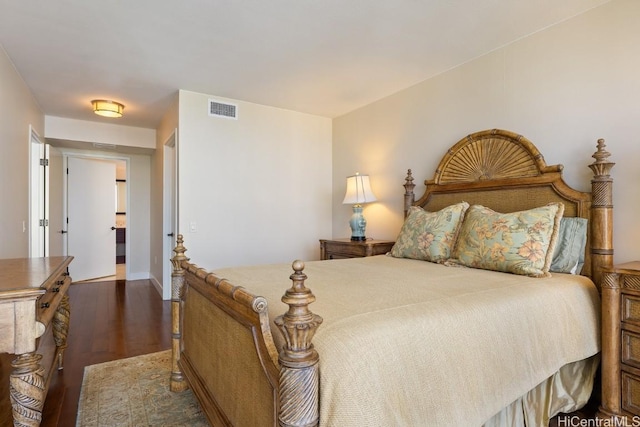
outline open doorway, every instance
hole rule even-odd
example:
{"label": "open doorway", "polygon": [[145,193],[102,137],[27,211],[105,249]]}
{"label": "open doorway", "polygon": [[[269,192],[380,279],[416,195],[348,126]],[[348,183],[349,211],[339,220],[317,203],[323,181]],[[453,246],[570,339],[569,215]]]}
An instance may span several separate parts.
{"label": "open doorway", "polygon": [[[80,157],[105,160],[115,162],[122,161],[126,168],[117,171],[117,179],[125,179],[124,186],[125,190],[124,199],[126,203],[124,208],[117,210],[126,212],[126,224],[122,224],[125,238],[125,263],[117,265],[118,281],[122,275],[126,281],[150,279],[151,256],[150,252],[152,199],[151,184],[154,149],[119,146],[114,145],[109,147],[98,143],[47,138],[47,143],[58,150],[61,164],[52,180],[59,180],[55,187],[60,187],[59,205],[61,221],[54,224],[54,229],[62,241],[62,252],[57,255],[74,255],[68,251],[67,214],[67,179],[66,168],[69,157]],[[116,205],[116,182],[110,184],[113,189],[111,206]],[[109,227],[120,225],[118,218],[112,220]],[[162,262],[161,254],[157,254],[158,263]],[[116,207],[110,212],[115,215]],[[50,173],[55,173],[53,167]],[[115,229],[114,232],[114,243],[115,247]],[[160,273],[155,277],[161,277]],[[76,278],[71,276],[75,282]]]}
{"label": "open doorway", "polygon": [[127,162],[124,160],[115,160],[116,168],[116,212],[115,216],[116,228],[116,271],[115,280],[126,280],[127,253],[126,249],[127,233],[128,188],[127,171]]}
{"label": "open doorway", "polygon": [[66,228],[66,243],[67,253],[75,257],[70,273],[75,282],[125,280],[127,275],[127,214],[128,198],[127,159],[83,154],[68,154],[66,160]]}

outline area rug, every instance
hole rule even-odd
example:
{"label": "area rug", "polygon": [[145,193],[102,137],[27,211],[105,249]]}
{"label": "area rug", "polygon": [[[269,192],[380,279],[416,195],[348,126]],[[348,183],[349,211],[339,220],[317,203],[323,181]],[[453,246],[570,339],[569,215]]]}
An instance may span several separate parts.
{"label": "area rug", "polygon": [[191,390],[173,394],[169,389],[169,380],[171,368],[171,351],[159,352],[85,367],[77,418],[76,427],[86,427],[129,426],[133,427],[146,426],[209,426]]}

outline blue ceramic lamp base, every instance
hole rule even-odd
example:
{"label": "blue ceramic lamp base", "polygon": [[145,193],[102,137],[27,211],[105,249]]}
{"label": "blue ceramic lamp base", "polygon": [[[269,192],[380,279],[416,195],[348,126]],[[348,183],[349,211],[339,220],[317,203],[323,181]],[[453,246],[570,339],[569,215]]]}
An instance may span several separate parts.
{"label": "blue ceramic lamp base", "polygon": [[362,205],[357,204],[353,206],[353,213],[351,217],[349,222],[352,232],[351,241],[366,241],[365,232],[366,225],[366,221],[362,213],[363,210]]}

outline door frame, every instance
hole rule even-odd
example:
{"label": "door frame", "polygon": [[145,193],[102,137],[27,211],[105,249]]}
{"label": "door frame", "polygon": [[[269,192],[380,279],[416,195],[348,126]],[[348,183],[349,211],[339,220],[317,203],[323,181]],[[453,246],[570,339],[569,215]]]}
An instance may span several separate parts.
{"label": "door frame", "polygon": [[[29,125],[29,184],[28,209],[29,213],[28,228],[29,241],[28,248],[29,257],[42,257],[49,256],[49,170],[48,166],[49,152],[49,146],[40,137],[32,125]],[[41,161],[45,162],[43,165]]]}
{"label": "door frame", "polygon": [[[88,153],[63,150],[62,149],[63,163],[63,218],[68,218],[68,176],[66,172],[68,167],[68,158],[72,157],[93,159],[100,160],[122,160],[126,162],[126,195],[127,213],[130,209],[130,157],[115,153],[112,155],[104,152],[96,153]],[[125,237],[126,241],[125,248],[127,256],[130,256],[130,222],[128,216]],[[63,233],[63,255],[68,256],[68,233]],[[130,262],[125,263],[125,281],[130,277]],[[69,231],[65,220],[64,227],[64,231]],[[115,208],[114,210],[114,226],[115,224]],[[116,261],[114,257],[114,266]]]}
{"label": "door frame", "polygon": [[[180,232],[178,228],[179,221],[178,220],[179,213],[178,204],[179,196],[178,175],[178,140],[177,127],[171,134],[163,144],[163,226],[162,249],[162,296],[163,300],[167,300],[171,299],[171,281],[172,265],[170,260],[173,256],[173,251],[177,236]],[[168,150],[172,150],[173,154],[170,159],[167,155]],[[168,236],[169,233],[173,233],[173,238]]]}

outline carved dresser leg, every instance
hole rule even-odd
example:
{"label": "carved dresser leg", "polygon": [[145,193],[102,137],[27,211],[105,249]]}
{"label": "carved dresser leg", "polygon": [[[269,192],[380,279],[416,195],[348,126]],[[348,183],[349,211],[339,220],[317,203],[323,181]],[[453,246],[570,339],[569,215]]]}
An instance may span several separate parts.
{"label": "carved dresser leg", "polygon": [[278,399],[279,403],[278,421],[281,427],[308,427],[317,426],[319,421],[319,372],[318,368],[319,356],[311,342],[316,331],[323,319],[309,311],[308,306],[316,298],[304,284],[307,276],[302,272],[305,264],[301,261],[295,261],[292,265],[294,272],[290,277],[293,283],[282,298],[283,302],[289,305],[289,310],[284,315],[276,317],[275,322],[284,337],[286,342],[279,356],[280,370]]}
{"label": "carved dresser leg", "polygon": [[41,355],[34,352],[20,355],[11,363],[13,370],[10,375],[10,397],[12,408],[14,422],[14,426],[35,427],[40,425],[42,417],[42,410],[46,393],[45,389],[44,368],[40,365]]}
{"label": "carved dresser leg", "polygon": [[70,306],[68,294],[65,294],[62,299],[53,317],[53,336],[57,348],[56,355],[57,353],[58,370],[63,369],[63,363],[64,351],[67,346],[67,342],[70,320]]}

